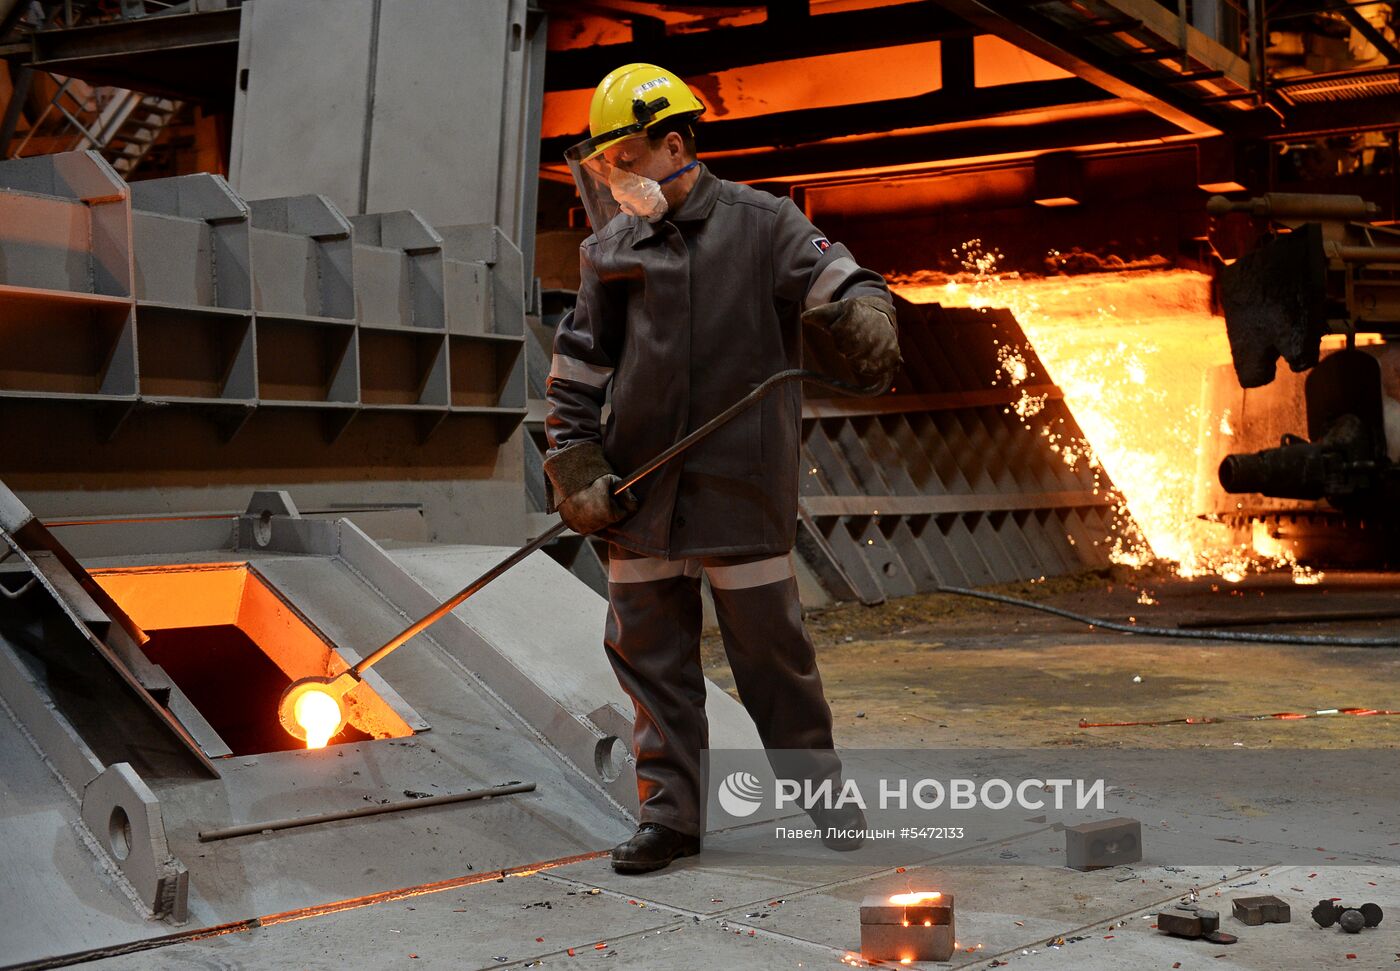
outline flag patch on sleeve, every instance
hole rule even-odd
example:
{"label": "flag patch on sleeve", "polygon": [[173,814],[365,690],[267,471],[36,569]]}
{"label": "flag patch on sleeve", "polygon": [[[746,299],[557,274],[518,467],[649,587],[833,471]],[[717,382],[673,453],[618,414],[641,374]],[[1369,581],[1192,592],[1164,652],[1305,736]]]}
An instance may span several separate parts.
{"label": "flag patch on sleeve", "polygon": [[824,237],[819,237],[811,241],[820,253],[825,253],[832,245],[828,239]]}

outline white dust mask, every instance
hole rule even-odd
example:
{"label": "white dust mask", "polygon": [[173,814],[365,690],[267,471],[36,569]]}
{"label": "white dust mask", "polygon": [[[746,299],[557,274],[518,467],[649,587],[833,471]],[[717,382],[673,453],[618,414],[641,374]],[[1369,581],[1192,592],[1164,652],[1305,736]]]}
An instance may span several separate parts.
{"label": "white dust mask", "polygon": [[679,177],[697,166],[699,161],[692,161],[667,177],[659,181],[614,167],[609,176],[610,186],[614,199],[624,213],[642,218],[654,224],[663,217],[669,206],[660,186]]}
{"label": "white dust mask", "polygon": [[658,222],[669,208],[658,181],[618,168],[612,168],[609,179],[611,190],[614,198],[624,213],[645,219],[649,222]]}

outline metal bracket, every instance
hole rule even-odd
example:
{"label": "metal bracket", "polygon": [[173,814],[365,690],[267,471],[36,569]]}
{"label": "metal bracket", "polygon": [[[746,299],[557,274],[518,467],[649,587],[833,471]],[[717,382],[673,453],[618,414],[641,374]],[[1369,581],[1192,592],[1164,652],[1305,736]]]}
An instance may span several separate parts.
{"label": "metal bracket", "polygon": [[113,860],[134,893],[155,918],[183,924],[188,916],[188,870],[170,851],[163,824],[159,801],[129,763],[117,763],[110,766],[87,786],[82,796],[81,817],[99,845]]}

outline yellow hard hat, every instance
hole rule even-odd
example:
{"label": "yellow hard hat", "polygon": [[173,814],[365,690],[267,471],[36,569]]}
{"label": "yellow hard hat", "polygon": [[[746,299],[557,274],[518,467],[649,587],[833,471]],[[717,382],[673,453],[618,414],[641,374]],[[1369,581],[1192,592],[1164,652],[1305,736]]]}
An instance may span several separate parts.
{"label": "yellow hard hat", "polygon": [[632,63],[616,69],[608,74],[597,87],[591,100],[589,116],[590,138],[588,142],[588,157],[595,156],[614,144],[668,118],[682,114],[696,119],[706,110],[704,105],[681,79],[671,72],[652,64]]}

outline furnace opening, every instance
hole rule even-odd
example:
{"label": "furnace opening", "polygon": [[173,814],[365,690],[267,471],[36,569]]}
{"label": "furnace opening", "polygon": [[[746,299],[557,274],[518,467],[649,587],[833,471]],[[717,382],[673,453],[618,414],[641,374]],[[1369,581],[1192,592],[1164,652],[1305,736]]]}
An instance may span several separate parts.
{"label": "furnace opening", "polygon": [[[151,639],[145,647],[146,655],[165,670],[235,754],[257,753],[306,747],[300,741],[287,735],[277,720],[265,717],[268,711],[275,712],[282,693],[291,681],[245,632],[233,624],[209,627],[189,627],[150,631]],[[349,724],[332,742],[363,741],[373,737]],[[236,672],[237,690],[230,690],[229,679]]]}
{"label": "furnace opening", "polygon": [[[93,572],[94,578],[151,638],[143,649],[148,659],[161,667],[233,756],[304,748],[303,743],[287,734],[280,725],[278,710],[282,693],[293,681],[310,676],[335,676],[350,667],[335,648],[277,593],[269,582],[247,563],[128,568]],[[347,725],[328,742],[332,745],[413,734],[410,725],[365,681],[346,696]],[[186,724],[197,739],[209,730]]]}

